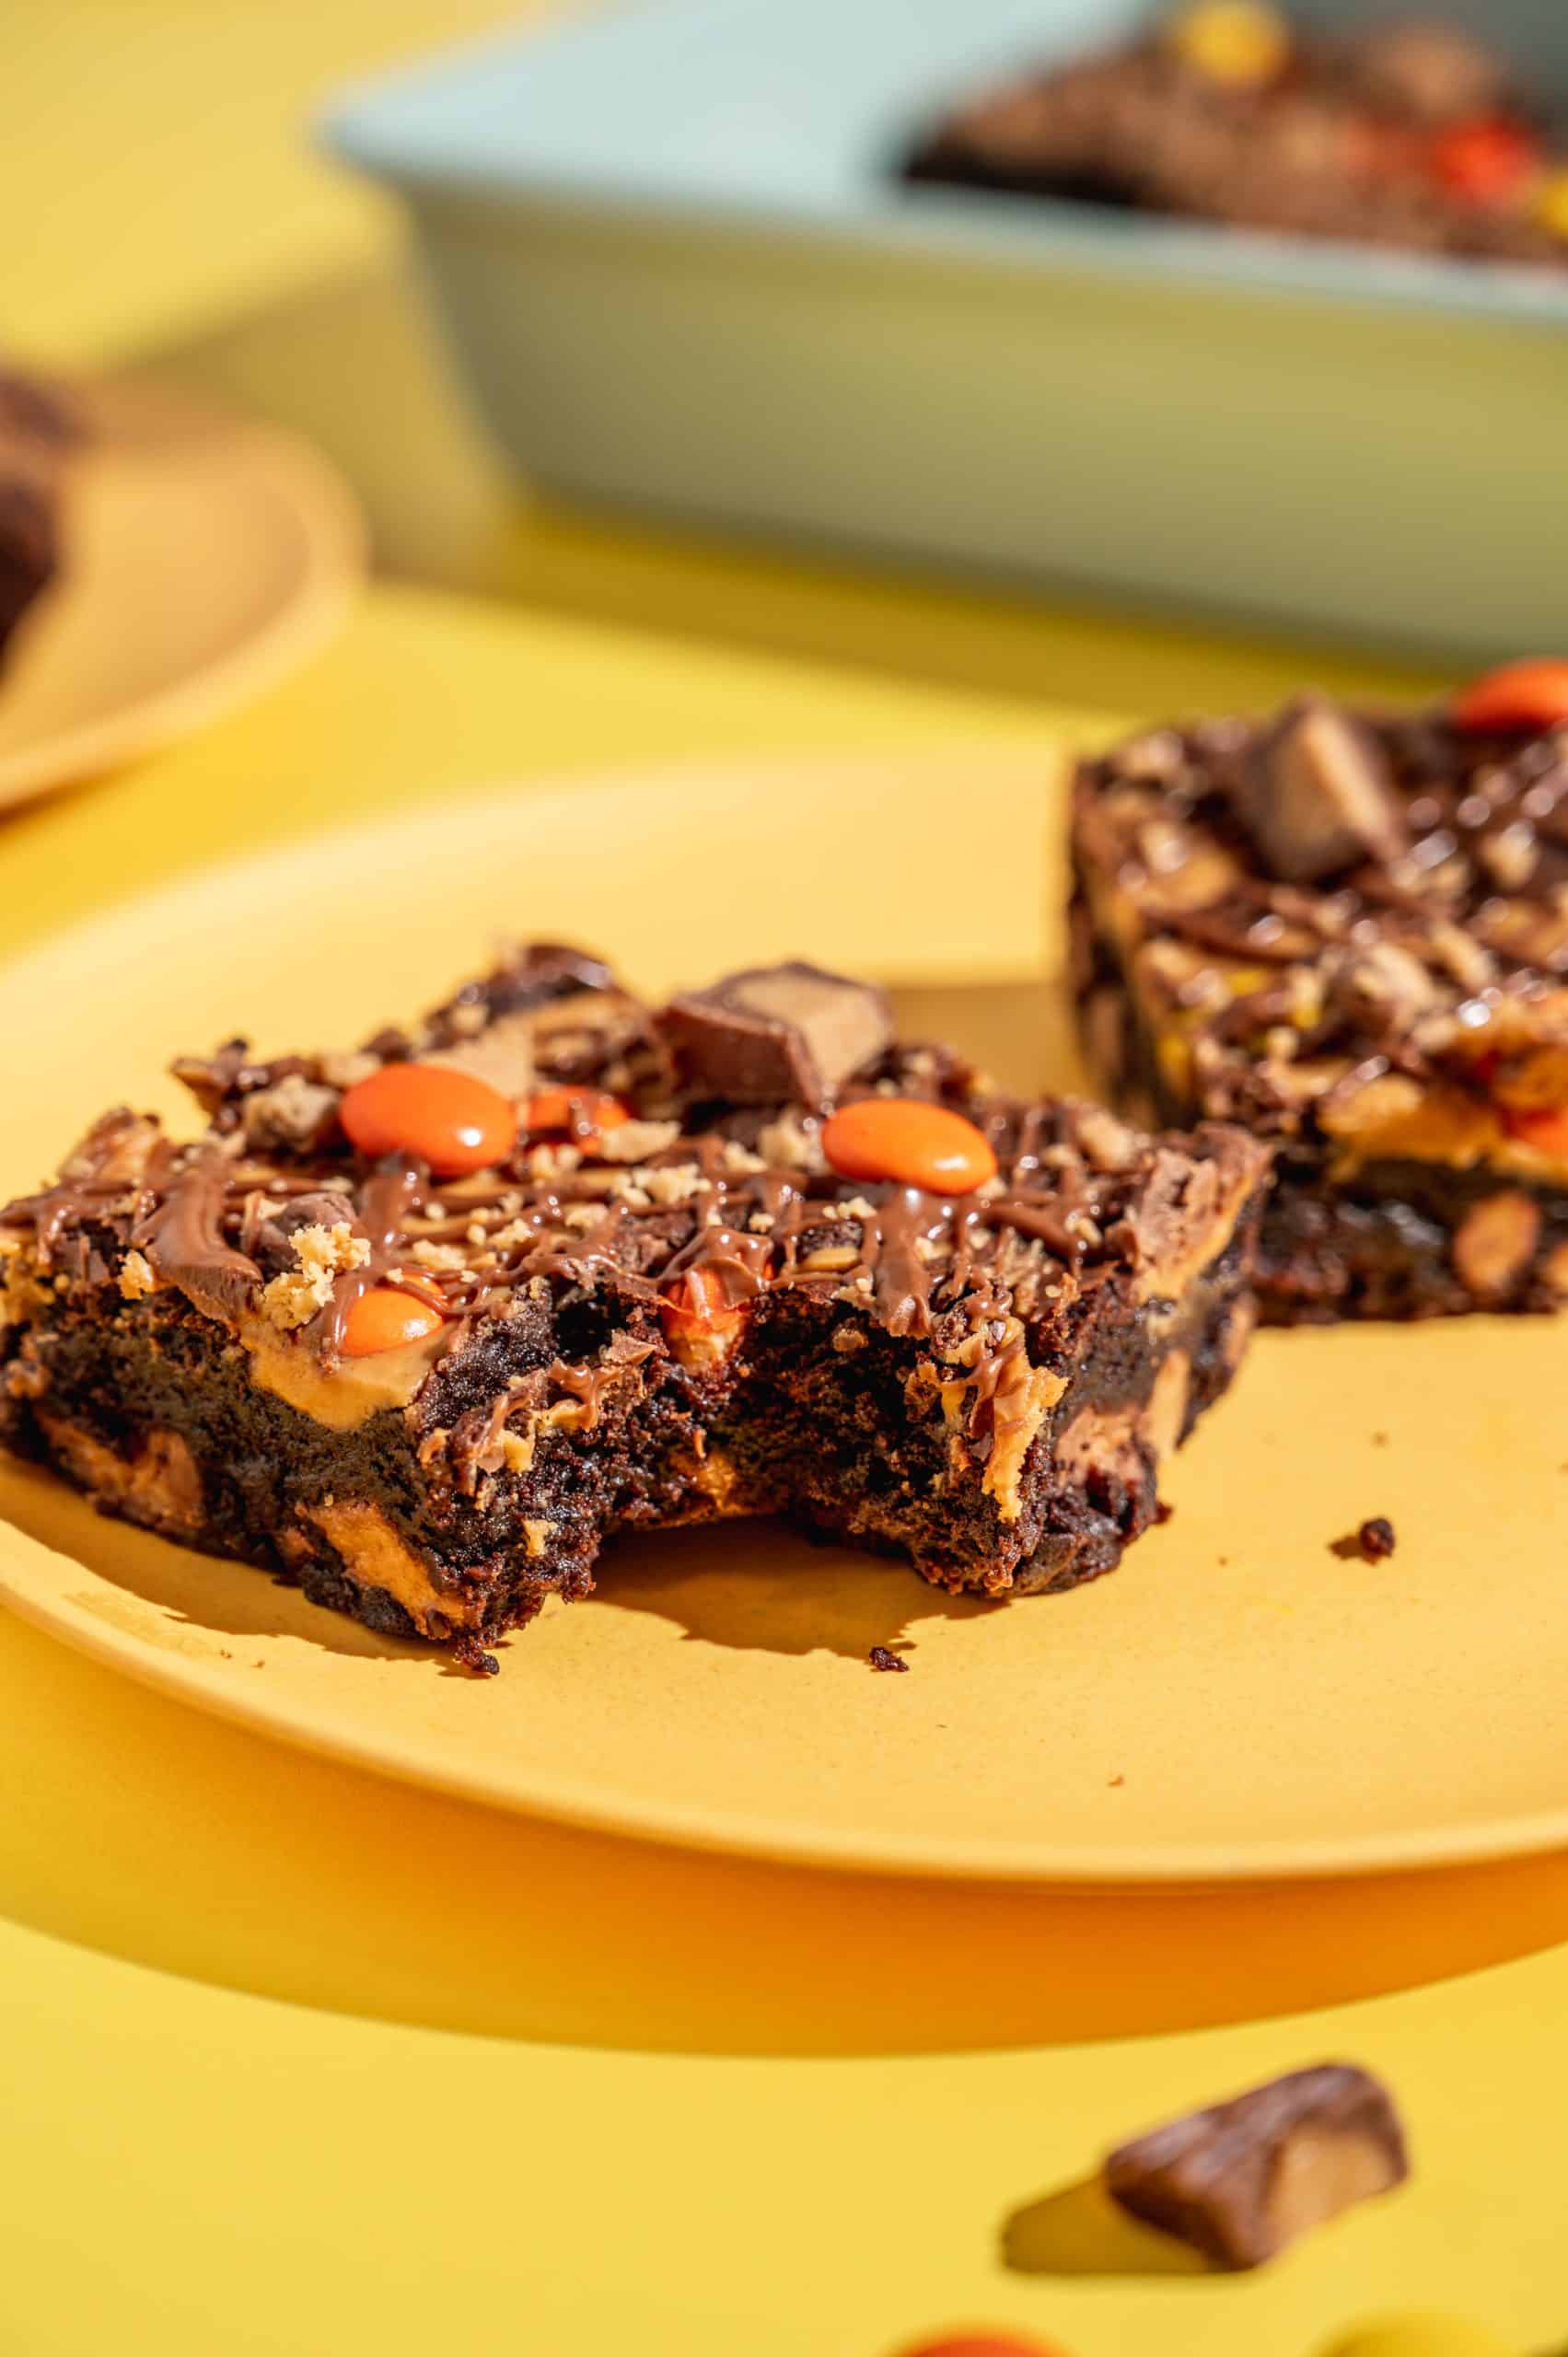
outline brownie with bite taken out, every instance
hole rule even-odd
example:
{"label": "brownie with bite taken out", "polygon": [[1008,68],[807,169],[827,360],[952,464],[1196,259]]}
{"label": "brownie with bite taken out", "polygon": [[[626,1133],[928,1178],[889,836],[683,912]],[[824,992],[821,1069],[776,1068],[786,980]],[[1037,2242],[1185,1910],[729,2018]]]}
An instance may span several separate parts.
{"label": "brownie with bite taken out", "polygon": [[1130,1118],[1178,1122],[1214,1118],[1240,1123],[1277,1152],[1277,1179],[1262,1225],[1258,1282],[1265,1318],[1414,1318],[1470,1310],[1549,1311],[1568,1294],[1568,661],[1506,664],[1434,708],[1361,713],[1309,694],[1266,721],[1226,719],[1148,730],[1078,770],[1072,808],[1074,982],[1086,1051],[1098,1078]]}
{"label": "brownie with bite taken out", "polygon": [[466,987],[412,1028],[383,1031],[358,1052],[256,1057],[243,1040],[175,1065],[207,1120],[185,1141],[130,1109],[105,1115],[45,1188],[0,1213],[0,1438],[83,1488],[99,1506],[195,1547],[256,1562],[383,1631],[432,1638],[488,1668],[488,1643],[556,1597],[583,1596],[613,1533],[732,1515],[782,1514],[807,1531],[905,1557],[936,1585],[993,1596],[1066,1587],[1107,1570],[1156,1515],[1157,1467],[1231,1380],[1252,1322],[1251,1259],[1270,1155],[1235,1127],[1149,1138],[1090,1104],[1005,1097],[949,1048],[900,1042],[879,990],[800,963],[746,972],[648,1007],[583,952],[536,944]]}

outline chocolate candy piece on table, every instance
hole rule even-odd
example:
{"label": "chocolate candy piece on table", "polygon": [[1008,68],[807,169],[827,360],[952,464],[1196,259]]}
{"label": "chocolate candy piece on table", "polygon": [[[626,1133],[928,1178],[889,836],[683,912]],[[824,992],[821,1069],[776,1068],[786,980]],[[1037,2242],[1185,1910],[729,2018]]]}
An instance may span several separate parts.
{"label": "chocolate candy piece on table", "polygon": [[1225,2268],[1247,2270],[1271,2260],[1301,2235],[1354,2205],[1400,2186],[1410,2174],[1403,2133],[1389,2096],[1376,2080],[1354,2065],[1330,2064],[1296,2072],[1216,2105],[1174,2119],[1117,2148],[1103,2165],[1107,2190],[1128,2213],[1173,2235]]}
{"label": "chocolate candy piece on table", "polygon": [[253,1059],[243,1040],[176,1065],[208,1120],[188,1144],[123,1111],[99,1122],[51,1186],[1,1213],[0,1438],[58,1469],[108,1508],[195,1546],[260,1562],[377,1628],[447,1641],[481,1667],[486,1643],[555,1596],[587,1594],[604,1539],[616,1529],[762,1511],[906,1557],[934,1584],[993,1596],[1064,1587],[1107,1570],[1156,1515],[1158,1465],[1232,1379],[1253,1318],[1249,1271],[1269,1157],[1236,1130],[1144,1140],[1099,1107],[1002,1097],[952,1050],[895,1041],[880,992],[798,964],[747,973],[650,1009],[583,953],[548,945],[517,953],[409,1029],[386,1029],[357,1051]]}
{"label": "chocolate candy piece on table", "polygon": [[1550,1310],[1568,1289],[1568,664],[1542,659],[1504,666],[1434,708],[1351,713],[1318,696],[1302,696],[1272,721],[1224,719],[1146,731],[1079,770],[1072,807],[1074,977],[1085,1048],[1101,1086],[1133,1117],[1153,1121],[1238,1120],[1277,1152],[1277,1183],[1265,1218],[1260,1271],[1264,1316],[1278,1322],[1353,1316],[1416,1317],[1473,1309]]}
{"label": "chocolate candy piece on table", "polygon": [[1513,87],[1504,60],[1481,41],[1434,20],[1324,31],[1261,0],[1192,0],[1144,26],[1124,44],[1016,79],[965,101],[920,140],[904,166],[907,177],[1191,216],[1218,225],[1353,241],[1470,259],[1568,267],[1568,137],[1550,134],[1528,99]]}

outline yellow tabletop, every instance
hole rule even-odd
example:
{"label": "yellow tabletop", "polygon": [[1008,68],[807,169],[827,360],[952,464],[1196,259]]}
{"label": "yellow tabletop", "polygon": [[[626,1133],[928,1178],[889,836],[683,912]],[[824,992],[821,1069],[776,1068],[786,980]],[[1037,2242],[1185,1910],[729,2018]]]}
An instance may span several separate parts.
{"label": "yellow tabletop", "polygon": [[[0,1982],[7,2027],[0,2349],[39,2356],[446,2351],[591,2357],[627,2346],[702,2357],[875,2357],[916,2330],[962,2317],[1031,2327],[1087,2357],[1302,2357],[1364,2312],[1406,2304],[1471,2310],[1526,2348],[1561,2340],[1568,2319],[1561,2223],[1568,1873],[1560,1862],[1292,1892],[1086,1898],[876,1882],[689,1856],[500,1817],[298,1756],[152,1697],[9,1620],[0,1627]],[[0,199],[29,233],[7,248],[6,333],[42,357],[84,366],[137,356],[249,398],[332,447],[369,503],[384,563],[429,586],[379,586],[339,643],[301,675],[194,743],[0,823],[0,949],[6,951],[189,863],[479,782],[716,753],[935,748],[1175,706],[1260,702],[1310,672],[1330,685],[1408,684],[1380,667],[700,546],[523,510],[472,431],[408,295],[391,215],[302,150],[300,116],[335,75],[495,12],[477,0],[279,0],[263,11],[148,0],[12,0]],[[1257,2281],[1193,2280],[1075,2190],[1104,2145],[1172,2107],[1336,2053],[1384,2069],[1411,2116],[1418,2180]]]}

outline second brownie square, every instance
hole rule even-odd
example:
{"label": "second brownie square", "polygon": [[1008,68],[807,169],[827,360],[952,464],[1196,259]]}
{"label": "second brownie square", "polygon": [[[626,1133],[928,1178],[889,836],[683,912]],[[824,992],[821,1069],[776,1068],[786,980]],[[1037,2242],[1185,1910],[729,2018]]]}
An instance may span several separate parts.
{"label": "second brownie square", "polygon": [[1160,1123],[1237,1120],[1277,1150],[1276,1186],[1264,1222],[1260,1272],[1263,1313],[1272,1321],[1554,1308],[1568,1287],[1568,664],[1512,664],[1441,705],[1403,713],[1358,713],[1310,695],[1263,722],[1229,718],[1146,731],[1078,771],[1072,808],[1074,982],[1086,1052],[1106,1092],[1136,1118]]}

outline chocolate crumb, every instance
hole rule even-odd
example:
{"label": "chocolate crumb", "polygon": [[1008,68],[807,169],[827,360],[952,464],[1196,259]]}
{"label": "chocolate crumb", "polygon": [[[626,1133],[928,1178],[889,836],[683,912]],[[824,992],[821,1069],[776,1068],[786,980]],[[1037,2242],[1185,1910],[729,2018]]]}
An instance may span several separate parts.
{"label": "chocolate crumb", "polygon": [[885,1646],[878,1644],[871,1648],[868,1656],[870,1666],[877,1672],[907,1672],[910,1667],[909,1662]]}
{"label": "chocolate crumb", "polygon": [[1154,1520],[1156,1526],[1165,1524],[1172,1518],[1175,1511],[1173,1505],[1163,1500],[1157,1500],[1154,1511]]}
{"label": "chocolate crumb", "polygon": [[1359,1560],[1371,1564],[1385,1560],[1395,1551],[1396,1535],[1392,1524],[1387,1517],[1376,1516],[1365,1519],[1355,1532],[1330,1541],[1330,1551],[1343,1561]]}

